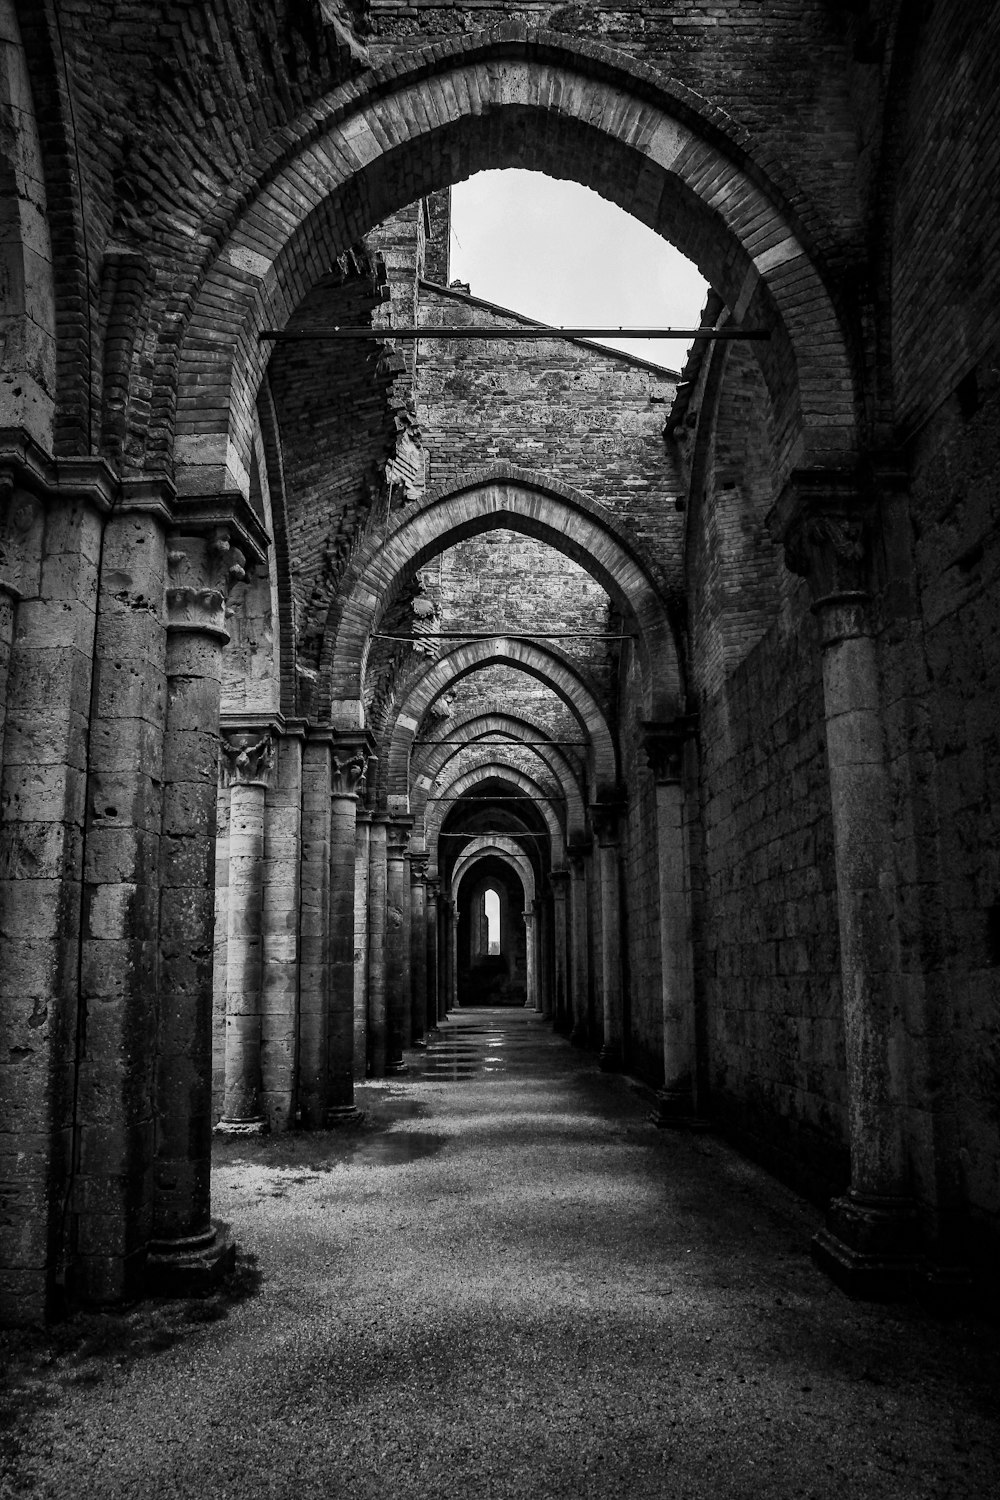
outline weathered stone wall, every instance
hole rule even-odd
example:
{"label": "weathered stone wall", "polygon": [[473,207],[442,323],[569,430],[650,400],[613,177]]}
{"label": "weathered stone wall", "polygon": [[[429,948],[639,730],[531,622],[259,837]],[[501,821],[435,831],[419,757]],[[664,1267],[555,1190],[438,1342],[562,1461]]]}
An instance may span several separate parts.
{"label": "weathered stone wall", "polygon": [[915,1171],[929,1198],[936,1186],[944,1195],[943,1213],[956,1240],[987,1258],[996,1253],[996,1217],[1000,1204],[1000,1148],[997,1129],[1000,1094],[1000,747],[1000,681],[997,520],[1000,515],[1000,386],[995,371],[983,364],[976,393],[948,400],[916,441],[908,512],[913,571],[908,584],[909,608],[886,627],[881,640],[887,739],[895,793],[897,865],[900,884],[900,945],[910,1053],[908,1102]]}
{"label": "weathered stone wall", "polygon": [[700,722],[701,818],[696,979],[711,1107],[741,1141],[819,1198],[847,1182],[844,1068],[836,895],[819,645],[805,587],[787,571],[763,524],[772,497],[766,407],[751,353],[717,351],[691,363],[693,386],[671,416],[686,434],[679,444],[690,485],[688,548],[692,670]]}

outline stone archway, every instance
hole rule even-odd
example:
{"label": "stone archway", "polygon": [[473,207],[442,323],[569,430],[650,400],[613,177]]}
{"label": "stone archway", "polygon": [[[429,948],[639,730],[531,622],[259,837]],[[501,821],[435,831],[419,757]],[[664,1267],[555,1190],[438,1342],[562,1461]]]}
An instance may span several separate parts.
{"label": "stone archway", "polygon": [[[175,408],[170,409],[169,380],[157,424],[165,436],[173,428],[173,452],[180,491],[194,495],[247,488],[250,417],[270,351],[256,337],[266,327],[280,327],[332,258],[392,210],[487,166],[519,165],[579,179],[664,234],[698,265],[736,319],[769,327],[772,337],[759,356],[775,411],[776,445],[782,478],[796,465],[849,467],[857,456],[855,374],[821,267],[783,196],[753,157],[734,122],[678,87],[671,88],[628,58],[558,34],[509,26],[399,61],[336,93],[288,131],[261,167],[249,196],[224,200],[217,214],[214,257],[197,290],[180,354]],[[174,360],[173,330],[164,361]]]}
{"label": "stone archway", "polygon": [[356,719],[372,634],[396,596],[403,581],[432,556],[469,537],[498,528],[514,530],[537,539],[572,558],[591,574],[636,625],[646,716],[670,717],[682,708],[683,690],[677,644],[665,603],[622,525],[606,510],[589,499],[542,476],[526,474],[507,464],[460,485],[431,495],[400,513],[386,532],[363,547],[345,577],[330,612],[322,660],[323,705],[343,728]]}
{"label": "stone archway", "polygon": [[420,679],[405,704],[400,707],[390,728],[387,788],[391,806],[403,806],[409,794],[409,757],[413,738],[430,704],[453,683],[482,667],[499,663],[516,667],[550,686],[571,710],[589,743],[589,764],[595,787],[611,789],[617,784],[617,757],[614,742],[595,693],[584,683],[575,664],[552,648],[542,648],[532,642],[496,638],[468,643],[436,662]]}

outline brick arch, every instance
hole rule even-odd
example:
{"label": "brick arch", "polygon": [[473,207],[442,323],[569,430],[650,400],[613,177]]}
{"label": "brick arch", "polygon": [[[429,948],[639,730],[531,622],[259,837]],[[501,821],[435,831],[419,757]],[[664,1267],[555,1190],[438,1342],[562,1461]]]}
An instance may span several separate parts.
{"label": "brick arch", "polygon": [[527,906],[536,898],[536,882],[534,870],[526,855],[518,848],[513,840],[501,834],[491,834],[475,837],[456,861],[452,874],[451,889],[452,900],[457,900],[462,879],[473,872],[476,864],[486,857],[492,856],[504,861],[520,877]]}
{"label": "brick arch", "polygon": [[394,719],[388,726],[387,788],[390,808],[406,805],[409,791],[409,760],[413,739],[427,709],[448,687],[475,671],[495,664],[505,664],[521,670],[550,686],[572,712],[587,739],[592,784],[599,790],[611,791],[617,784],[617,755],[608,724],[596,697],[574,663],[551,647],[544,648],[534,643],[497,637],[465,644],[433,664],[419,679],[405,701],[396,707]]}
{"label": "brick arch", "polygon": [[263,326],[280,326],[337,253],[405,203],[489,167],[520,166],[578,179],[667,237],[700,268],[738,319],[769,325],[772,342],[757,349],[776,412],[781,466],[846,464],[855,454],[855,376],[841,324],[807,234],[784,194],[753,160],[745,136],[703,101],[623,56],[611,55],[569,36],[504,26],[488,37],[463,38],[454,49],[429,49],[344,87],[281,137],[285,147],[260,163],[254,193],[219,212],[217,252],[197,291],[178,359],[176,409],[156,417],[162,428],[173,429],[176,475],[183,491],[202,493],[245,485],[248,417],[269,355],[255,337]]}
{"label": "brick arch", "polygon": [[[449,761],[469,749],[485,748],[480,737],[490,734],[505,734],[512,747],[537,738],[541,732],[537,726],[503,714],[481,714],[449,727],[449,737],[469,736],[464,745],[440,745],[434,749],[418,775],[411,777],[410,786],[411,811],[419,815],[435,781]],[[583,800],[575,773],[569,761],[555,745],[543,749],[532,743],[532,752],[561,787],[566,804],[568,833],[571,838],[576,832],[582,837],[585,830],[586,817]]]}
{"label": "brick arch", "polygon": [[0,295],[0,332],[4,351],[3,374],[0,383],[0,428],[23,428],[44,449],[51,453],[55,434],[57,377],[56,299],[42,145],[34,107],[27,59],[13,0],[0,0],[3,44],[0,48],[0,163],[0,240],[3,246],[3,273]]}
{"label": "brick arch", "polygon": [[568,487],[508,464],[500,464],[460,483],[434,492],[399,512],[383,534],[370,539],[353,560],[331,605],[320,665],[320,713],[342,726],[353,726],[359,715],[371,636],[411,574],[432,557],[463,540],[489,530],[511,529],[534,538],[568,556],[586,570],[636,623],[645,715],[651,718],[672,717],[682,706],[683,692],[676,643],[665,602],[627,534],[608,510]]}
{"label": "brick arch", "polygon": [[[549,837],[553,864],[562,864],[565,857],[565,837],[562,824],[553,809],[546,790],[524,773],[500,762],[487,762],[467,772],[460,774],[442,790],[443,800],[432,804],[424,820],[425,847],[429,855],[429,873],[436,874],[439,866],[438,855],[438,839],[444,819],[462,794],[487,780],[499,780],[527,793],[545,824]],[[415,837],[419,838],[419,829],[414,828]]]}

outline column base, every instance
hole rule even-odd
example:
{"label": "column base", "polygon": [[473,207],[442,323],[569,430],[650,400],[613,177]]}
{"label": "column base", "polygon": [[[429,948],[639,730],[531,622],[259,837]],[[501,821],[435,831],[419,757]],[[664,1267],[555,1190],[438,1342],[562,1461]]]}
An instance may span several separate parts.
{"label": "column base", "polygon": [[814,1261],[847,1294],[868,1300],[900,1300],[915,1294],[926,1277],[926,1263],[922,1251],[919,1223],[914,1205],[908,1198],[848,1193],[829,1204],[826,1226],[813,1239],[811,1249]]}
{"label": "column base", "polygon": [[712,1122],[705,1117],[699,1115],[693,1107],[693,1102],[688,1092],[676,1093],[661,1089],[656,1095],[656,1106],[649,1116],[650,1121],[661,1129],[673,1129],[697,1133],[709,1132],[713,1127]]}
{"label": "column base", "polygon": [[269,1133],[270,1127],[268,1120],[263,1115],[246,1120],[230,1120],[223,1118],[214,1126],[215,1133],[233,1136],[260,1136]]}
{"label": "column base", "polygon": [[608,1072],[617,1072],[622,1070],[623,1062],[620,1044],[616,1043],[602,1045],[599,1055],[598,1063],[600,1070]]}
{"label": "column base", "polygon": [[212,1221],[211,1228],[202,1234],[168,1241],[151,1241],[146,1260],[145,1280],[147,1291],[168,1297],[182,1297],[203,1295],[213,1289],[222,1278],[234,1269],[236,1248],[227,1226],[218,1221]]}
{"label": "column base", "polygon": [[401,1075],[409,1072],[409,1068],[405,1061],[401,1059],[387,1063],[386,1070],[386,1075]]}
{"label": "column base", "polygon": [[325,1128],[335,1128],[360,1123],[363,1119],[363,1113],[355,1104],[328,1106],[325,1117]]}

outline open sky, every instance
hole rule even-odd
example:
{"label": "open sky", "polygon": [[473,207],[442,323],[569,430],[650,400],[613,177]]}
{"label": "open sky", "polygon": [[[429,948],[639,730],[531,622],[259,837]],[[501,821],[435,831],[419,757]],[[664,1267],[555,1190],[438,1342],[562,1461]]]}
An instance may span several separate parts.
{"label": "open sky", "polygon": [[[548,323],[614,326],[697,326],[708,288],[696,268],[667,242],[619,208],[579,184],[521,170],[483,172],[454,187],[452,201],[451,278],[469,283],[473,295]],[[682,369],[689,341],[614,341],[617,347],[675,370]]]}

